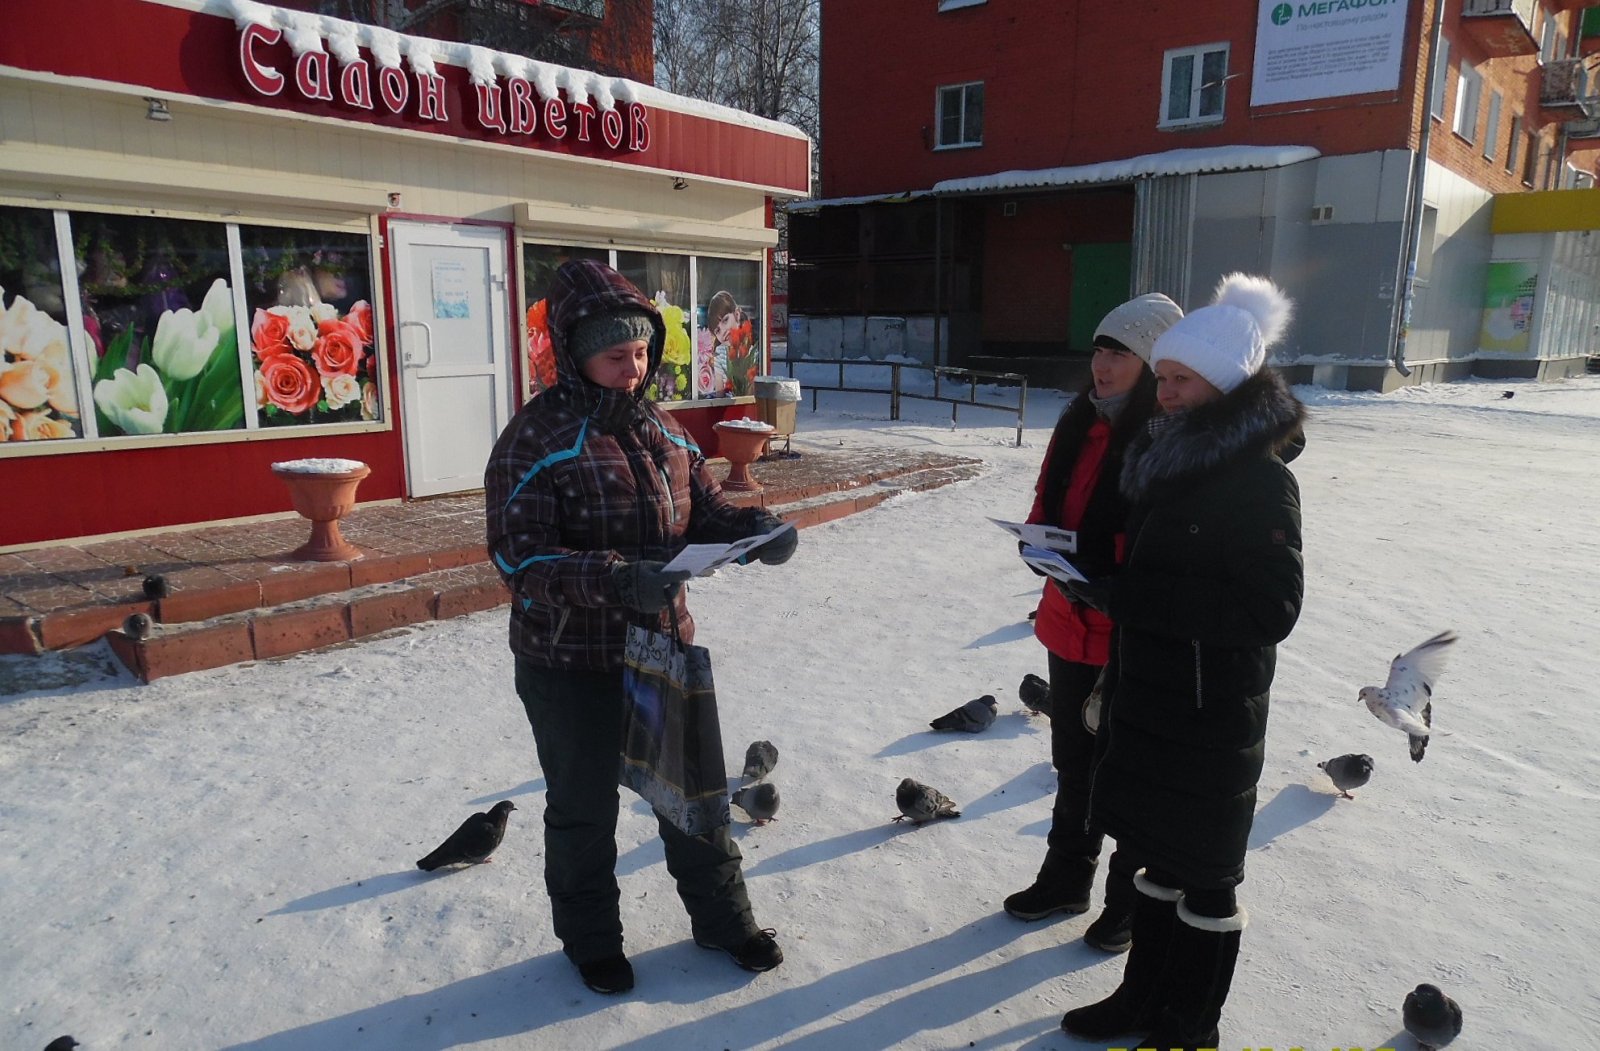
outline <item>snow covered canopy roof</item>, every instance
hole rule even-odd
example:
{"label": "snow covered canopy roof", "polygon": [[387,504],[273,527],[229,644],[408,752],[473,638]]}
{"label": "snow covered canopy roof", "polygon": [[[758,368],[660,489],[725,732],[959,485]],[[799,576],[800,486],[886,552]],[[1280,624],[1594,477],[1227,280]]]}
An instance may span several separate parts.
{"label": "snow covered canopy roof", "polygon": [[930,189],[870,195],[794,201],[785,206],[789,212],[810,212],[826,207],[884,203],[899,203],[930,196],[993,193],[998,191],[1112,184],[1160,176],[1276,168],[1321,156],[1320,150],[1304,146],[1239,146],[1178,149],[1092,164],[1045,169],[1019,170],[940,181]]}
{"label": "snow covered canopy roof", "polygon": [[1046,188],[1075,185],[1115,183],[1150,177],[1263,169],[1280,167],[1321,156],[1319,150],[1305,146],[1235,146],[1177,149],[1101,163],[1047,169],[1015,170],[988,175],[945,180],[935,183],[932,192],[936,194],[982,193],[1001,190]]}

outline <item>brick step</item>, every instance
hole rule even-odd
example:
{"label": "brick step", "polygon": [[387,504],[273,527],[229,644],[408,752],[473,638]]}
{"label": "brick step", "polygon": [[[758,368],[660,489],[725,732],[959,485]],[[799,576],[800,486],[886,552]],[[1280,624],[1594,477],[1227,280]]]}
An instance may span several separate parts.
{"label": "brick step", "polygon": [[345,643],[422,621],[451,618],[505,604],[510,598],[491,563],[481,562],[308,595],[294,600],[175,623],[157,622],[148,637],[136,640],[120,626],[105,633],[112,652],[137,677],[146,683],[172,675],[251,661],[271,659]]}
{"label": "brick step", "polygon": [[[179,614],[157,620],[149,636],[138,640],[125,633],[120,620],[103,631],[116,657],[144,682],[177,674],[256,660],[272,659],[346,643],[423,621],[449,618],[505,605],[511,598],[481,548],[464,548],[442,553],[400,556],[295,569],[282,583],[264,578],[255,594],[247,588],[223,587],[174,603],[182,592],[158,601],[156,612]],[[811,486],[781,494],[792,498],[783,503],[766,503],[769,510],[802,529],[871,508],[899,493],[928,490],[978,476],[983,464],[973,461],[938,467],[883,471],[866,482]],[[770,489],[760,494],[741,494],[759,500],[779,495]]]}

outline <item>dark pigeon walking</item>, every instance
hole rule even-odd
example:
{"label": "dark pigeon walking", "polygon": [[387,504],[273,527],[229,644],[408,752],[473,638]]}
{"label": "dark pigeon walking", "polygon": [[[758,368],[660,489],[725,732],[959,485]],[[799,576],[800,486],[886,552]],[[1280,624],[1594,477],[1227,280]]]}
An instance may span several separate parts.
{"label": "dark pigeon walking", "polygon": [[1368,782],[1374,769],[1374,761],[1370,755],[1350,753],[1317,764],[1331,779],[1343,798],[1354,799],[1351,789],[1362,787]]}
{"label": "dark pigeon walking", "polygon": [[455,864],[472,864],[488,861],[503,839],[509,813],[517,808],[510,800],[497,802],[488,812],[475,813],[465,821],[436,849],[417,862],[418,868],[428,871]]}
{"label": "dark pigeon walking", "polygon": [[994,695],[987,695],[969,701],[957,708],[931,721],[929,725],[936,730],[957,730],[969,733],[977,733],[987,728],[994,722],[997,712],[997,702]]}
{"label": "dark pigeon walking", "polygon": [[45,1046],[44,1051],[70,1051],[74,1048],[81,1046],[79,1042],[69,1035],[62,1035],[52,1040]]}
{"label": "dark pigeon walking", "polygon": [[1035,674],[1027,673],[1018,688],[1018,696],[1028,710],[1049,717],[1052,713],[1052,701],[1048,681]]}
{"label": "dark pigeon walking", "polygon": [[935,819],[960,817],[961,812],[953,801],[934,788],[906,777],[898,786],[896,792],[896,803],[901,813],[893,821],[909,820],[916,826]]}
{"label": "dark pigeon walking", "polygon": [[758,740],[749,745],[746,753],[742,778],[747,783],[757,781],[769,775],[775,766],[778,759],[778,750],[770,741]]}
{"label": "dark pigeon walking", "polygon": [[768,781],[743,786],[732,795],[731,802],[741,808],[752,818],[755,825],[760,826],[774,819],[781,800],[777,786]]}
{"label": "dark pigeon walking", "polygon": [[1463,1013],[1458,1004],[1433,984],[1422,983],[1406,996],[1403,1005],[1403,1021],[1405,1030],[1416,1039],[1425,1051],[1448,1046],[1463,1028]]}

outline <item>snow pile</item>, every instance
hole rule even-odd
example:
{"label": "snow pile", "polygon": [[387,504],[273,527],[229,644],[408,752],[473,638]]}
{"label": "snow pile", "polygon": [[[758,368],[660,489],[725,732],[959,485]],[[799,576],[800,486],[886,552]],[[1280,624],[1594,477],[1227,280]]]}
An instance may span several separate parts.
{"label": "snow pile", "polygon": [[298,474],[342,474],[366,468],[368,465],[358,460],[338,458],[305,458],[288,461],[274,462],[271,469],[280,472]]}

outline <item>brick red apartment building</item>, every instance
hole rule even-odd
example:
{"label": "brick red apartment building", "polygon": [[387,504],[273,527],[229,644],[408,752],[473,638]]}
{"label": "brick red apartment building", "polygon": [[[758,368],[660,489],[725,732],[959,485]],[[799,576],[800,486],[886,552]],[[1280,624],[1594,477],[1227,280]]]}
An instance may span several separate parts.
{"label": "brick red apartment building", "polygon": [[791,205],[790,353],[904,355],[938,363],[1019,369],[1048,380],[1087,345],[1098,316],[1131,293],[1162,290],[1190,308],[1204,303],[1220,274],[1240,268],[1270,274],[1298,300],[1299,319],[1276,358],[1294,377],[1338,387],[1375,388],[1468,375],[1561,375],[1583,368],[1600,318],[1600,260],[1586,233],[1600,225],[1600,190],[1593,189],[1600,139],[1600,105],[1587,68],[1597,61],[1583,31],[1587,0],[1231,0],[1092,4],[1054,0],[822,0],[822,170],[817,200]]}

